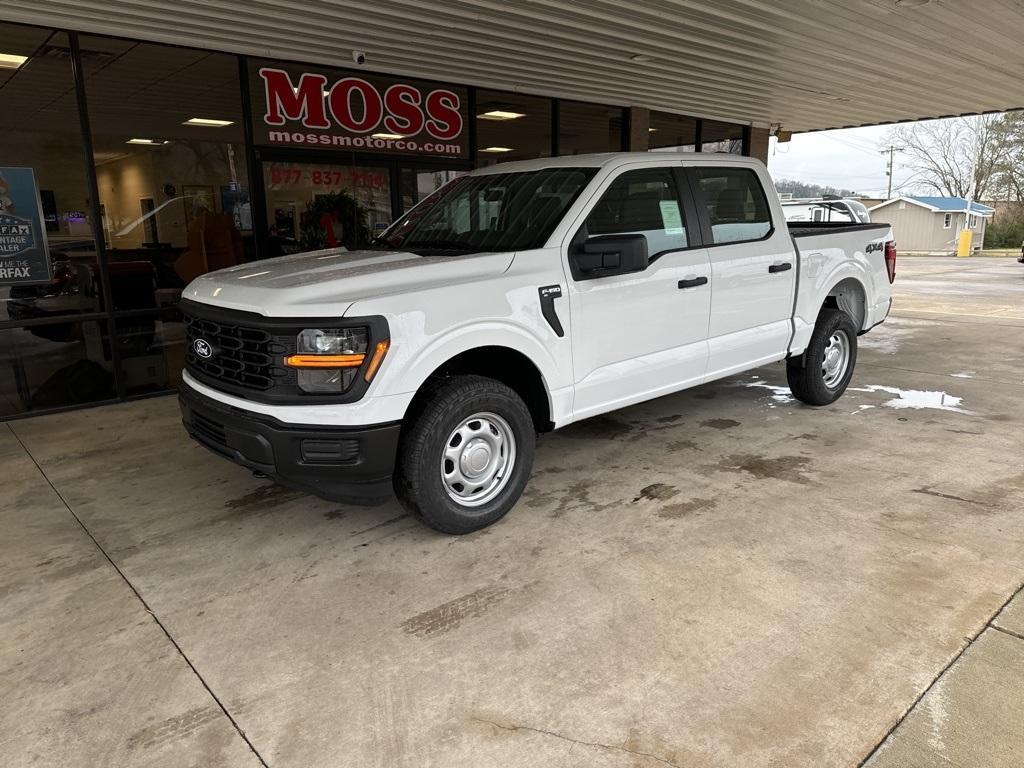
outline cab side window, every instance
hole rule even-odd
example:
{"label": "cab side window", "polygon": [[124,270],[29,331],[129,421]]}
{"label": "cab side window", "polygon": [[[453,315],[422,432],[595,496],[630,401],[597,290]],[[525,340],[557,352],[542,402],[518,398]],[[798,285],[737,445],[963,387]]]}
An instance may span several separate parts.
{"label": "cab side window", "polygon": [[749,168],[730,168],[709,167],[695,169],[699,185],[710,222],[714,244],[735,243],[760,240],[766,236],[772,228],[767,199],[757,174]]}
{"label": "cab side window", "polygon": [[646,236],[649,256],[653,257],[664,252],[686,248],[688,243],[675,180],[670,169],[657,168],[627,171],[615,179],[591,212],[586,221],[587,236],[608,235],[640,234]]}

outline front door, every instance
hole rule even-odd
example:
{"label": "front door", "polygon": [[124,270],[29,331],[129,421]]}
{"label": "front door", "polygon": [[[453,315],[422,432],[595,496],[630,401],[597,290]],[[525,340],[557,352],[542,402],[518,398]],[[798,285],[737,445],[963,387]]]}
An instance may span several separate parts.
{"label": "front door", "polygon": [[391,173],[388,165],[347,165],[317,162],[265,161],[263,167],[271,255],[343,246],[353,250],[363,247],[392,221]]}
{"label": "front door", "polygon": [[783,358],[792,332],[791,320],[797,269],[795,250],[782,217],[774,229],[763,180],[754,169],[745,167],[697,166],[690,170],[691,185],[702,215],[711,266],[712,299],[709,329],[709,361],[706,379],[709,380]]}
{"label": "front door", "polygon": [[589,238],[640,234],[645,238],[648,255],[647,268],[620,274],[596,272],[589,275],[576,269],[568,281],[575,385],[574,419],[585,418],[700,382],[707,362],[707,333],[711,297],[707,249],[692,246],[693,216],[683,214],[691,207],[679,191],[686,182],[678,164],[671,166],[637,166],[625,169],[607,182],[570,247],[569,260]]}

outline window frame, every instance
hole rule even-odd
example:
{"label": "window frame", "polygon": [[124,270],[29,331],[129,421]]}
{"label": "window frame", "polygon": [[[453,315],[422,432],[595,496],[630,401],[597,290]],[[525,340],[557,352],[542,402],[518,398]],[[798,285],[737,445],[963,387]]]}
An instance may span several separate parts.
{"label": "window frame", "polygon": [[943,229],[947,230],[952,228],[952,222],[953,214],[948,212],[944,214],[943,225]]}
{"label": "window frame", "polygon": [[672,164],[652,163],[623,166],[610,175],[601,183],[601,187],[581,215],[575,232],[569,241],[567,249],[572,276],[575,282],[618,276],[614,274],[585,275],[577,271],[572,257],[575,251],[591,236],[586,225],[590,215],[618,179],[628,173],[649,170],[666,171],[670,174],[676,189],[676,197],[679,204],[687,245],[679,248],[666,249],[653,254],[649,254],[647,266],[641,271],[628,274],[641,274],[665,254],[684,252],[705,247],[704,235],[700,225],[690,181],[682,165]]}
{"label": "window frame", "polygon": [[[745,165],[713,164],[695,163],[684,168],[694,200],[696,212],[701,229],[702,239],[708,249],[768,241],[776,234],[776,219],[761,176],[755,169]],[[699,171],[704,170],[737,170],[747,172],[755,179],[763,197],[768,218],[769,229],[762,237],[717,243],[714,239],[711,220],[707,212],[708,202],[704,195],[700,182]]]}

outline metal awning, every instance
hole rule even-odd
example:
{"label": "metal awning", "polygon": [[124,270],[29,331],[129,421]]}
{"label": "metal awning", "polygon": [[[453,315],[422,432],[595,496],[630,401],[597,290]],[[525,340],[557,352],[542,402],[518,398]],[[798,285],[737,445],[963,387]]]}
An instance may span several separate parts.
{"label": "metal awning", "polygon": [[810,0],[653,0],[649,2],[526,0],[118,0],[6,0],[0,8],[0,19],[289,60],[353,68],[352,51],[366,52],[365,70],[618,105],[637,106],[800,131],[1024,108],[1024,5],[1013,0]]}

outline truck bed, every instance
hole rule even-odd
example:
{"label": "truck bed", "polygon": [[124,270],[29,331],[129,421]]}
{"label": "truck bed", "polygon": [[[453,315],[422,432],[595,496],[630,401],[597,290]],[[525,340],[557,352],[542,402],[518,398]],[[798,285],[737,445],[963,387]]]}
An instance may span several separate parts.
{"label": "truck bed", "polygon": [[890,225],[885,223],[834,222],[800,222],[789,224],[788,227],[791,235],[796,238],[833,233],[861,231],[866,231],[876,229],[888,229]]}

